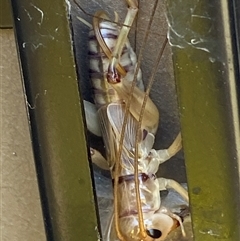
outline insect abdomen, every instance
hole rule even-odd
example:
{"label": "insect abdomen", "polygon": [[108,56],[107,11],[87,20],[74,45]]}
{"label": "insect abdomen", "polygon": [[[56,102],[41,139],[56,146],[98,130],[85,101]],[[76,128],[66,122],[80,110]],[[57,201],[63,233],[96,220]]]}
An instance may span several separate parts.
{"label": "insect abdomen", "polygon": [[[90,66],[89,73],[90,71],[90,76],[94,90],[94,94],[95,102],[98,108],[104,105],[111,103],[116,102],[120,100],[116,92],[107,81],[107,73],[109,65],[109,60],[107,56],[103,52],[100,47],[96,38],[94,30],[91,30],[89,34],[89,54]],[[129,81],[133,81],[136,67],[137,63],[136,55],[133,50],[128,40],[123,49],[122,54],[120,58],[120,63],[126,71],[126,75],[124,79]],[[106,44],[111,51],[113,51],[118,37],[119,31],[119,27],[114,23],[104,21],[99,24],[100,31],[103,38]],[[140,70],[137,76],[137,86],[143,90],[144,88],[142,81],[142,75]]]}

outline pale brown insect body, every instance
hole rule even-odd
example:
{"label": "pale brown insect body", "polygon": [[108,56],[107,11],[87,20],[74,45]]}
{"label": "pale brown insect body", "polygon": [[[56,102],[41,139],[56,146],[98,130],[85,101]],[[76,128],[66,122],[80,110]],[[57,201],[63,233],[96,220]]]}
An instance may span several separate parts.
{"label": "pale brown insect body", "polygon": [[[109,59],[100,49],[94,30],[92,29],[89,33],[89,51],[90,69],[89,67],[90,76],[94,90],[94,96],[95,102],[98,107],[106,105],[110,103],[119,102],[120,98],[117,93],[111,86],[107,81],[107,73],[109,65]],[[126,75],[124,78],[129,81],[133,81],[137,62],[136,55],[131,46],[128,40],[124,49],[120,59],[120,63],[126,71]],[[109,49],[111,50],[114,48],[119,32],[119,28],[116,24],[109,22],[105,22],[101,21],[99,24],[99,29],[104,40]],[[139,71],[137,78],[137,86],[142,90],[144,90],[142,79],[141,71]]]}
{"label": "pale brown insect body", "polygon": [[166,208],[161,206],[161,203],[159,191],[168,187],[174,188],[188,201],[187,192],[176,182],[169,179],[157,178],[155,174],[161,164],[177,153],[181,148],[181,137],[180,133],[168,149],[160,150],[156,150],[152,149],[158,124],[159,114],[157,108],[148,96],[149,92],[144,92],[141,76],[141,72],[138,68],[136,56],[131,47],[127,38],[129,28],[134,20],[137,10],[137,5],[136,1],[128,0],[129,8],[125,22],[123,26],[119,26],[115,23],[103,20],[103,18],[107,18],[106,14],[102,12],[97,13],[93,22],[94,30],[91,30],[89,36],[89,44],[90,74],[94,91],[94,97],[96,105],[98,109],[98,114],[101,124],[101,129],[106,149],[107,157],[107,161],[112,177],[114,184],[114,215],[109,228],[115,231],[109,231],[106,240],[108,241],[119,240],[123,241],[138,240],[164,240],[170,231],[180,225],[182,230],[183,236],[185,234],[181,218]]}

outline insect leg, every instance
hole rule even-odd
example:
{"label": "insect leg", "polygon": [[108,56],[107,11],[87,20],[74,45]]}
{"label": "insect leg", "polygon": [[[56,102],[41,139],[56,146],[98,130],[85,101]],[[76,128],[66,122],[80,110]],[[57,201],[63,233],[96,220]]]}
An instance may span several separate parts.
{"label": "insect leg", "polygon": [[112,54],[112,59],[109,66],[109,69],[114,68],[119,63],[119,59],[122,53],[123,48],[127,40],[128,35],[131,27],[136,16],[138,11],[138,4],[136,0],[126,0],[128,4],[128,11],[123,25],[118,36],[118,38]]}
{"label": "insect leg", "polygon": [[184,228],[183,223],[181,219],[181,217],[180,217],[176,214],[173,213],[169,210],[163,207],[160,209],[160,212],[165,214],[172,218],[173,219],[177,220],[179,222],[181,229],[182,234],[185,238],[186,236],[186,234]]}
{"label": "insect leg", "polygon": [[162,178],[158,178],[159,185],[160,189],[159,187],[160,190],[165,190],[171,188],[178,192],[188,203],[189,201],[189,199],[187,190],[184,188],[177,182],[171,179]]}
{"label": "insect leg", "polygon": [[109,170],[108,162],[107,161],[101,154],[101,153],[96,150],[92,148],[90,148],[90,151],[92,162],[93,163],[95,164],[102,169],[107,170]]}
{"label": "insect leg", "polygon": [[[89,131],[97,136],[102,136],[102,135],[99,123],[100,123],[98,113],[95,105],[89,102],[84,100],[84,105],[85,113],[87,128]],[[102,169],[107,170],[109,170],[109,167],[107,161],[101,154],[101,153],[96,150],[92,148],[90,148],[90,151],[92,162]]]}
{"label": "insect leg", "polygon": [[[107,45],[102,34],[100,30],[100,23],[102,20],[102,19],[110,21],[107,15],[104,11],[98,11],[94,14],[93,23],[93,27],[95,34],[97,40],[99,45],[104,53],[108,58],[110,61],[112,58],[112,52]],[[124,68],[118,63],[117,62],[116,66],[115,66],[118,72],[121,76],[125,76],[126,74],[126,72]]]}
{"label": "insect leg", "polygon": [[171,145],[167,150],[170,157],[170,158],[180,151],[182,147],[182,142],[181,133],[179,133],[174,141]]}
{"label": "insect leg", "polygon": [[168,160],[180,151],[182,147],[182,142],[181,133],[179,133],[171,145],[168,149],[158,150],[153,149],[151,150],[149,155],[151,158],[155,158],[158,162],[160,164]]}
{"label": "insect leg", "polygon": [[89,102],[85,100],[83,101],[84,105],[85,115],[86,120],[87,128],[90,132],[97,136],[102,136],[100,125],[100,122],[96,106],[90,102]]}

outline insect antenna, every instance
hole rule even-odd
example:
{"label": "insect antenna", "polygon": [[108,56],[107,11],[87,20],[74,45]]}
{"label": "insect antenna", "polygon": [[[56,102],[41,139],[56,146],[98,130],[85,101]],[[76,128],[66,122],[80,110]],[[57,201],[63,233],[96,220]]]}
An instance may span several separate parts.
{"label": "insect antenna", "polygon": [[[115,219],[115,223],[116,231],[119,235],[120,239],[124,240],[120,233],[118,222],[118,208],[117,189],[119,177],[120,163],[121,154],[123,147],[123,142],[127,123],[129,114],[130,105],[135,86],[136,86],[137,78],[138,73],[143,56],[143,51],[145,48],[150,32],[150,28],[152,24],[155,12],[156,12],[158,1],[156,0],[154,4],[147,28],[145,32],[144,39],[139,52],[138,61],[135,72],[133,81],[132,83],[129,97],[126,102],[125,113],[121,134],[119,144],[119,149],[117,155],[115,170],[114,187],[114,193]],[[135,187],[137,203],[138,216],[140,229],[140,234],[144,239],[147,235],[147,233],[151,233],[150,231],[146,232],[144,225],[139,189],[138,166],[138,141],[136,141],[135,150],[135,154],[134,163],[135,169],[134,173],[135,179]],[[145,97],[143,101],[143,105],[141,109],[140,117],[138,126],[138,130],[136,134],[136,140],[139,140],[139,135],[144,111],[149,94],[151,87],[152,86],[157,69],[159,63],[165,47],[167,43],[167,38],[166,38],[159,55],[151,77],[148,85]]]}
{"label": "insect antenna", "polygon": [[137,130],[136,135],[136,140],[134,162],[135,174],[134,172],[135,178],[135,187],[137,199],[138,211],[140,227],[141,232],[141,225],[143,229],[144,227],[144,223],[142,211],[140,196],[139,189],[138,167],[138,149],[140,134],[141,127],[144,113],[147,101],[148,100],[150,91],[154,81],[154,78],[157,72],[159,64],[165,48],[168,41],[167,36],[166,37],[159,53],[157,59],[156,63],[153,69],[152,74],[148,82],[148,85],[145,94],[142,106],[140,113]]}
{"label": "insect antenna", "polygon": [[[139,119],[138,125],[136,133],[136,139],[135,137],[136,142],[135,146],[134,167],[135,184],[135,188],[137,203],[138,217],[140,229],[140,233],[144,238],[147,234],[145,230],[143,217],[142,210],[140,195],[139,188],[138,167],[138,155],[139,149],[138,151],[140,133],[143,116],[146,105],[147,100],[153,82],[153,78],[151,79],[150,79],[144,99],[140,114]],[[156,0],[154,4],[151,16],[146,30],[142,45],[141,45],[139,53],[138,60],[139,60],[137,65],[136,70],[134,77],[134,82],[133,80],[132,86],[131,93],[133,93],[136,82],[137,75],[140,68],[140,66],[143,56],[143,52],[145,48],[150,32],[149,30],[150,30],[158,4],[158,0]],[[130,108],[130,103],[131,101],[129,97],[128,103],[129,107],[128,108]],[[127,111],[127,107],[126,110]]]}
{"label": "insect antenna", "polygon": [[[144,113],[147,101],[148,97],[149,99],[149,94],[154,81],[154,78],[157,72],[159,64],[163,54],[165,48],[168,41],[166,36],[163,44],[157,58],[156,63],[153,69],[152,73],[148,82],[147,88],[145,92],[145,95],[140,113],[137,130],[136,135],[136,140],[135,151],[134,166],[135,174],[134,172],[135,178],[135,188],[136,192],[137,204],[140,228],[140,233],[141,231],[144,236],[145,232],[144,223],[141,204],[139,189],[138,167],[138,154],[139,150],[138,150],[140,134],[141,127]],[[140,63],[142,59],[143,51],[145,43],[146,44],[149,33],[150,26],[152,25],[153,18],[157,7],[158,1],[155,1],[152,14],[150,19],[149,22],[143,42],[143,44],[140,49],[139,56],[139,61],[137,67],[136,72],[138,72],[140,67]],[[148,230],[147,233],[150,234],[150,230]]]}

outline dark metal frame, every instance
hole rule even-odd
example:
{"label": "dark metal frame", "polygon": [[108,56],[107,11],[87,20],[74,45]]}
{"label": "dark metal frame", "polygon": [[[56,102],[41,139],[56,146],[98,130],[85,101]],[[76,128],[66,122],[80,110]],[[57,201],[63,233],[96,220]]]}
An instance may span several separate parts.
{"label": "dark metal frame", "polygon": [[11,12],[10,1],[8,0],[0,0],[0,28],[12,28],[12,16]]}
{"label": "dark metal frame", "polygon": [[[195,241],[229,240],[240,240],[240,193],[239,188],[240,158],[239,117],[239,91],[238,87],[239,77],[239,60],[236,55],[238,42],[234,19],[232,14],[234,10],[232,1],[203,1],[187,1],[181,3],[181,7],[173,1],[168,1],[168,10],[171,14],[171,18],[178,22],[174,25],[174,31],[170,31],[170,36],[184,38],[184,42],[180,39],[181,43],[189,43],[181,47],[179,46],[173,47],[173,53],[176,81],[180,106],[181,124],[190,199],[194,236]],[[191,39],[204,40],[204,44],[202,49],[197,48],[194,44],[191,44]]]}
{"label": "dark metal frame", "polygon": [[68,5],[66,1],[58,0],[53,1],[45,0],[24,0],[20,1],[12,1],[14,20],[19,53],[29,114],[29,120],[40,191],[47,237],[48,240],[64,241],[97,240],[99,236],[94,193],[93,189],[94,185],[91,178],[91,169],[89,164],[82,108],[82,103],[80,99],[72,42],[72,38]]}

